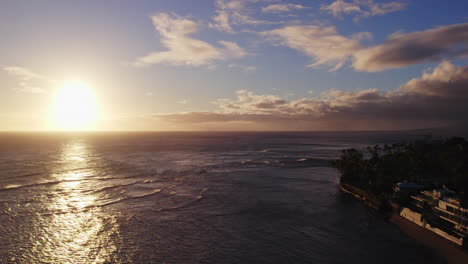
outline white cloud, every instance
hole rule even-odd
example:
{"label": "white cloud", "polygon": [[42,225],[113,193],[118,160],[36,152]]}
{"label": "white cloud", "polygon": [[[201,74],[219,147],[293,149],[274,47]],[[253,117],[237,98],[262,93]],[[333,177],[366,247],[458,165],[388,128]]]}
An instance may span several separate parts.
{"label": "white cloud", "polygon": [[51,82],[49,78],[41,74],[32,71],[28,69],[23,67],[13,66],[2,67],[5,72],[6,71],[8,75],[14,76],[20,79],[18,83],[19,88],[14,89],[19,92],[32,93],[44,93],[47,91],[40,87],[38,83]]}
{"label": "white cloud", "polygon": [[342,0],[338,0],[334,2],[327,6],[323,5],[320,9],[328,11],[330,13],[335,17],[337,17],[341,18],[343,13],[344,14],[357,13],[361,13],[362,11],[359,4],[352,2],[346,2]]}
{"label": "white cloud", "polygon": [[288,4],[271,4],[267,6],[262,8],[262,11],[266,13],[274,13],[289,12],[295,10],[299,10],[308,8],[304,6],[299,4],[294,4],[290,3]]}
{"label": "white cloud", "polygon": [[262,113],[269,113],[273,110],[274,111],[278,110],[278,108],[286,104],[288,102],[276,95],[258,95],[250,91],[245,90],[241,90],[237,92],[237,100],[223,99],[219,99],[214,103],[222,109],[227,112],[234,112],[246,114],[247,113],[255,114]]}
{"label": "white cloud", "polygon": [[343,14],[348,15],[354,14],[358,18],[382,15],[404,9],[406,6],[406,4],[401,2],[396,2],[376,3],[372,0],[356,0],[348,2],[341,0],[337,0],[329,5],[323,5],[320,9],[326,11],[333,15],[334,17],[341,18]]}
{"label": "white cloud", "polygon": [[245,4],[248,1],[242,0],[216,0],[216,2],[215,3],[217,7],[221,9],[236,10],[240,10],[244,8]]}
{"label": "white cloud", "polygon": [[257,19],[253,18],[250,14],[254,11],[246,6],[250,3],[258,2],[261,0],[217,0],[215,3],[216,9],[216,15],[212,17],[213,22],[209,24],[210,27],[226,33],[235,33],[235,30],[233,29],[233,25],[252,25],[256,26],[261,25],[278,24],[283,22],[275,22]]}
{"label": "white cloud", "polygon": [[239,12],[234,12],[232,15],[232,17],[236,24],[244,24],[257,26],[260,25],[265,25],[280,24],[283,22],[276,22],[264,20],[255,19],[247,15],[243,14]]}
{"label": "white cloud", "polygon": [[235,33],[233,29],[230,24],[230,20],[227,11],[223,10],[217,10],[217,15],[213,17],[213,19],[214,23],[211,23],[209,24],[211,28],[217,29],[219,31],[229,33]]}
{"label": "white cloud", "polygon": [[263,32],[262,34],[281,45],[286,46],[299,51],[312,58],[313,63],[307,66],[309,67],[313,67],[321,65],[328,65],[332,67],[332,70],[336,70],[342,67],[347,61],[351,59],[354,53],[362,48],[357,38],[348,38],[338,34],[333,26],[324,27],[315,25],[300,25],[298,26],[289,26],[269,31]]}
{"label": "white cloud", "polygon": [[236,43],[228,41],[219,41],[220,44],[224,46],[223,53],[226,57],[231,58],[241,58],[247,55],[247,53],[243,48],[239,47]]}
{"label": "white cloud", "polygon": [[17,76],[24,80],[37,79],[47,79],[45,76],[31,71],[31,70],[28,69],[23,67],[13,66],[8,66],[3,68],[9,75],[12,75]]}
{"label": "white cloud", "polygon": [[195,22],[186,18],[161,13],[151,17],[156,30],[160,33],[161,39],[161,43],[169,50],[163,51],[152,52],[145,56],[138,58],[133,64],[137,66],[145,66],[153,64],[166,63],[174,65],[182,65],[195,66],[208,65],[217,60],[224,60],[228,58],[239,58],[245,56],[247,53],[235,43],[226,41],[219,42],[224,48],[216,47],[204,41],[189,36],[199,31],[199,25]]}
{"label": "white cloud", "polygon": [[369,2],[368,6],[370,6],[370,14],[371,16],[382,15],[404,9],[406,6],[406,4],[401,2],[397,2],[377,3],[373,3],[373,1],[367,1]]}
{"label": "white cloud", "polygon": [[189,102],[188,101],[187,99],[182,99],[177,101],[176,102],[176,103],[185,105]]}
{"label": "white cloud", "polygon": [[32,85],[26,82],[20,82],[19,84],[20,88],[14,89],[19,92],[38,94],[41,93],[46,93],[47,91],[37,86]]}

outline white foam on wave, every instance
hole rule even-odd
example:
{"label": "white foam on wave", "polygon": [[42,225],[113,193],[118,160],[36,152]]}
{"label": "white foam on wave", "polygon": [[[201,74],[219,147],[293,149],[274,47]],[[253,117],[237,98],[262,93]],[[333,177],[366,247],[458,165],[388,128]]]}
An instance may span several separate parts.
{"label": "white foam on wave", "polygon": [[199,202],[202,198],[203,200],[203,195],[207,190],[208,192],[209,188],[203,188],[199,193],[199,195],[195,197],[196,198],[186,203],[180,205],[170,206],[172,207],[160,208],[156,210],[158,211],[165,211],[181,209],[192,205],[197,202]]}
{"label": "white foam on wave", "polygon": [[19,188],[23,186],[15,184],[14,184],[9,184],[4,186],[3,185],[2,190],[13,189]]}
{"label": "white foam on wave", "polygon": [[23,185],[17,184],[8,184],[4,186],[0,189],[0,191],[3,191],[17,189],[29,187],[35,187],[43,185],[56,184],[63,182],[72,182],[77,180],[66,180],[64,181],[46,181],[28,184]]}
{"label": "white foam on wave", "polygon": [[163,190],[159,189],[155,189],[149,192],[139,195],[134,195],[126,197],[113,200],[99,204],[88,206],[91,207],[96,207],[94,206],[102,207],[129,200],[134,199],[142,198],[150,196],[161,192]]}

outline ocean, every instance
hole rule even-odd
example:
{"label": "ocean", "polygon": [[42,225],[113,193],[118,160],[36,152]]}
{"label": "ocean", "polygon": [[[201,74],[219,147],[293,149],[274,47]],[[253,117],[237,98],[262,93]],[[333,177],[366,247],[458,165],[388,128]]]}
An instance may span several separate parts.
{"label": "ocean", "polygon": [[422,135],[395,132],[150,132],[43,133],[0,133],[0,263],[291,263],[444,263],[443,257],[407,236],[376,212],[340,191],[338,172],[330,166],[330,161],[338,157],[342,149],[352,147],[362,149],[370,145],[392,143],[422,138]]}

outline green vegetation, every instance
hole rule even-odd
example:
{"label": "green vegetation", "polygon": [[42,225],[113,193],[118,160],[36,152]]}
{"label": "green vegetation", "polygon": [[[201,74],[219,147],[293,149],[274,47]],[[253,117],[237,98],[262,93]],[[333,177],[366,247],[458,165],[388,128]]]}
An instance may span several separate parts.
{"label": "green vegetation", "polygon": [[444,186],[455,191],[464,207],[468,206],[468,142],[463,138],[454,137],[441,141],[419,141],[411,143],[404,143],[389,145],[368,147],[366,152],[353,149],[344,149],[339,159],[333,161],[333,165],[341,174],[341,182],[353,185],[365,191],[371,196],[381,199],[390,197],[393,192],[393,185],[404,180],[422,184],[428,187],[439,187]]}

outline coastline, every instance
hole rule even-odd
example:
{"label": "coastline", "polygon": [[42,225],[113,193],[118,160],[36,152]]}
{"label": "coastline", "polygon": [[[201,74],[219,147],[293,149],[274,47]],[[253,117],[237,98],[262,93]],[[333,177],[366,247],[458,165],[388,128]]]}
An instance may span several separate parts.
{"label": "coastline", "polygon": [[[392,206],[392,211],[388,219],[390,223],[396,225],[406,235],[410,236],[421,244],[433,249],[440,253],[440,255],[446,259],[448,263],[455,264],[464,264],[468,263],[468,253],[462,248],[456,245],[452,242],[427,229],[420,226],[406,219],[399,215],[398,207]],[[375,203],[367,199],[366,200],[366,195],[361,194],[362,190],[348,184],[340,184],[340,189],[344,192],[351,195],[364,202],[364,204],[374,209],[379,210],[379,206]],[[352,190],[357,189],[357,193]]]}
{"label": "coastline", "polygon": [[348,194],[352,195],[359,200],[360,200],[365,204],[370,207],[375,209],[376,210],[380,210],[381,206],[381,204],[374,200],[369,198],[367,194],[362,190],[356,187],[349,184],[340,184],[340,187],[342,191]]}

